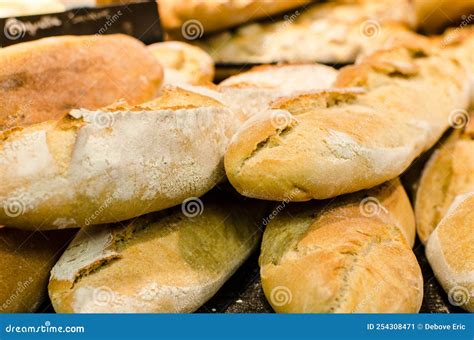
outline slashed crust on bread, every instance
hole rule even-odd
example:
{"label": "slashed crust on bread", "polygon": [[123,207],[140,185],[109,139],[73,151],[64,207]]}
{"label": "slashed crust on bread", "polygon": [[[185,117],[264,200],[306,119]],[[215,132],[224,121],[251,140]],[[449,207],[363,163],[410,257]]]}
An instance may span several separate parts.
{"label": "slashed crust on bread", "polygon": [[403,235],[409,234],[410,242],[414,240],[414,217],[408,198],[397,179],[374,189],[329,201],[291,204],[270,221],[264,234],[260,263],[263,288],[269,302],[277,312],[294,313],[414,313],[420,309],[423,293],[423,281],[420,269],[415,257]]}

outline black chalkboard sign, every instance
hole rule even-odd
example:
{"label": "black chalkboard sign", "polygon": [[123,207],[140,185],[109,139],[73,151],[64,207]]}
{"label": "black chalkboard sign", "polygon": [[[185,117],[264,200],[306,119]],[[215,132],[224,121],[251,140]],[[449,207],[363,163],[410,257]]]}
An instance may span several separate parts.
{"label": "black chalkboard sign", "polygon": [[46,37],[64,35],[97,35],[121,33],[133,36],[147,44],[163,41],[163,31],[160,22],[156,1],[149,1],[125,5],[94,8],[82,8],[70,10],[61,13],[5,18],[0,18],[0,45],[4,47],[22,42],[34,40]]}

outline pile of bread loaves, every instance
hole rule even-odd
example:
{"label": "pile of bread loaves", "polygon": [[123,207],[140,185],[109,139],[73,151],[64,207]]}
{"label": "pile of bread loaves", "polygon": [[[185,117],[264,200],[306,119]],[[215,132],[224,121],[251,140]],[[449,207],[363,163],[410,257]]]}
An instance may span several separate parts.
{"label": "pile of bread loaves", "polygon": [[[473,313],[474,309],[474,120],[469,113],[474,101],[474,29],[464,24],[436,36],[417,35],[412,29],[434,30],[444,25],[436,11],[470,15],[466,2],[423,1],[363,0],[311,4],[307,1],[160,1],[161,15],[170,36],[185,32],[183,25],[193,19],[202,25],[204,38],[158,43],[148,47],[126,35],[52,37],[0,49],[0,312],[32,312],[40,306],[47,291],[56,312],[89,313],[193,312],[210,299],[252,253],[260,248],[260,274],[265,297],[276,312],[305,313],[417,313],[423,300],[423,274],[412,250],[417,233],[432,268],[450,301]],[[429,149],[434,150],[411,190],[415,191],[414,210],[399,177]],[[214,85],[215,64],[263,64]],[[284,11],[293,11],[270,23],[248,21]],[[351,64],[340,69],[318,63]]]}

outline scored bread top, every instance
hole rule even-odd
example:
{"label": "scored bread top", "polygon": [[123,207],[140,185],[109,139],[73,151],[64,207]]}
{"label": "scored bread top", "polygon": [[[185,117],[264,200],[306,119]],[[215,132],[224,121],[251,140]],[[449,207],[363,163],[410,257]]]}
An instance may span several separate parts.
{"label": "scored bread top", "polygon": [[[295,201],[327,198],[371,187],[400,175],[419,154],[432,146],[449,126],[448,116],[453,110],[466,108],[468,100],[468,83],[466,71],[453,58],[441,55],[434,49],[426,51],[423,46],[408,46],[373,53],[356,65],[342,68],[333,86],[344,88],[340,97],[328,96],[321,91],[310,94],[301,94],[277,101],[272,110],[253,117],[242,126],[232,140],[225,157],[226,172],[230,181],[239,192],[246,196],[263,199],[282,200],[289,196]],[[355,92],[346,88],[356,88]],[[342,91],[337,89],[328,92]]]}
{"label": "scored bread top", "polygon": [[159,63],[140,41],[125,35],[109,35],[105,36],[68,36],[47,38],[8,47],[0,50],[0,130],[33,124],[52,119],[59,119],[73,109],[97,109],[121,99],[125,100],[132,104],[142,103],[155,97],[161,84],[163,76],[162,69]]}

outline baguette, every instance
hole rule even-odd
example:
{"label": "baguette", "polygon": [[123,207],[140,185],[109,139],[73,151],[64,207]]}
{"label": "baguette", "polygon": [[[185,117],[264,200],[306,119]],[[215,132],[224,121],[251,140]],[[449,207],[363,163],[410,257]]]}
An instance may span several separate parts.
{"label": "baguette", "polygon": [[429,238],[426,248],[426,255],[435,275],[448,295],[450,303],[456,306],[459,306],[470,312],[474,312],[474,253],[473,249],[474,239],[474,192],[470,192],[462,195],[457,196],[447,212]]}
{"label": "baguette", "polygon": [[196,39],[210,32],[234,26],[260,18],[267,18],[284,11],[304,5],[311,1],[305,0],[282,0],[278,1],[266,0],[249,0],[239,1],[229,0],[213,1],[191,0],[184,1],[166,0],[162,0],[158,2],[162,23],[167,32],[174,37],[184,38],[189,40]]}
{"label": "baguette", "polygon": [[[463,131],[456,130],[439,149],[434,152],[424,169],[421,177],[420,184],[416,197],[415,211],[417,223],[417,234],[424,245],[433,231],[446,213],[456,197],[460,195],[474,190],[474,123],[471,118],[470,125]],[[457,123],[468,122],[469,116],[460,112]]]}
{"label": "baguette", "polygon": [[71,111],[70,116],[58,121],[50,121],[5,133],[0,136],[0,207],[0,224],[27,229],[56,229],[114,222],[124,220],[179,204],[188,197],[200,197],[224,177],[223,164],[223,155],[229,140],[239,123],[231,111],[213,99],[177,88],[169,88],[156,100],[137,106],[121,104],[95,111],[80,109]]}
{"label": "baguette", "polygon": [[294,63],[306,63],[317,62],[329,64],[342,64],[353,63],[366,45],[372,45],[385,37],[391,30],[384,25],[389,24],[414,27],[415,17],[414,9],[410,1],[390,0],[362,0],[349,2],[345,1],[317,3],[305,9],[297,10],[286,15],[283,20],[269,22],[249,24],[233,31],[227,31],[193,43],[207,51],[214,59],[217,64],[237,64],[244,65],[250,63],[259,64],[283,62]]}
{"label": "baguette", "polygon": [[37,310],[45,298],[50,270],[74,236],[76,230],[69,230],[43,233],[22,231],[8,228],[0,228],[0,280],[1,284],[0,295],[0,313],[22,313],[33,312]]}
{"label": "baguette", "polygon": [[260,258],[261,276],[264,293],[275,311],[281,313],[414,313],[420,310],[423,294],[423,279],[419,265],[409,245],[414,241],[414,217],[408,198],[398,178],[381,186],[367,191],[339,198],[330,202],[315,201],[299,204],[291,204],[269,222],[264,233]]}
{"label": "baguette", "polygon": [[129,222],[113,225],[85,227],[78,235],[53,269],[49,285],[49,294],[56,313],[182,313],[193,312],[214,295],[257,246],[261,235],[259,220],[263,215],[260,203],[232,204],[227,200],[219,199],[219,203],[195,198],[179,208],[143,216]]}
{"label": "baguette", "polygon": [[133,105],[153,99],[157,94],[163,77],[161,67],[158,62],[142,43],[135,39],[124,35],[110,35],[108,36],[68,36],[48,38],[15,45],[0,50],[0,106],[2,110],[0,114],[0,131],[20,126],[26,126],[52,119],[60,119],[72,109],[84,108],[93,110],[110,104],[122,98]]}
{"label": "baguette", "polygon": [[[420,46],[403,47],[374,53],[357,65],[344,68],[340,71],[332,89],[310,94],[304,94],[278,100],[272,105],[273,109],[249,119],[233,137],[225,156],[225,168],[229,180],[239,193],[249,197],[272,200],[306,201],[312,199],[324,199],[372,187],[398,176],[408,167],[413,160],[435,143],[449,126],[449,116],[454,110],[465,109],[468,103],[468,79],[465,71],[456,60],[439,54],[436,48],[427,48],[421,43]],[[277,120],[278,115],[286,118]]]}
{"label": "baguette", "polygon": [[152,44],[148,48],[155,56],[164,68],[164,84],[178,84],[182,83],[199,84],[213,81],[214,75],[214,63],[211,57],[200,48],[181,42],[173,41]]}

